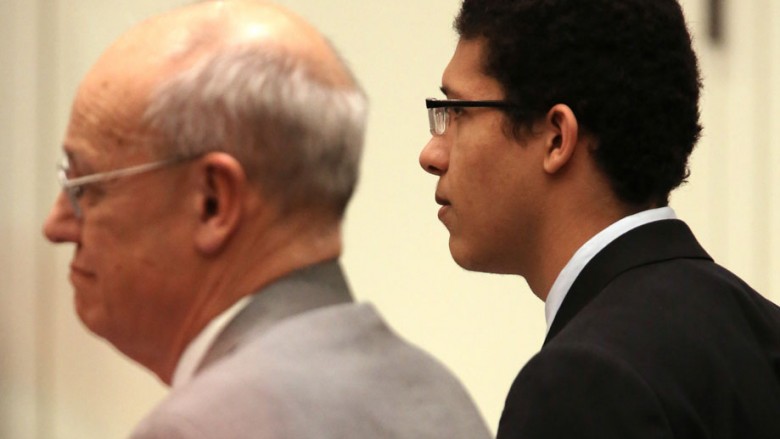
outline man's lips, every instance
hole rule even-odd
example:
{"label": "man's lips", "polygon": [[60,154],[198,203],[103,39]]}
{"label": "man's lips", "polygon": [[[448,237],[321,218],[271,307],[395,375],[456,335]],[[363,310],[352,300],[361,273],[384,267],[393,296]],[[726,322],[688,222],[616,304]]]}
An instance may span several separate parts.
{"label": "man's lips", "polygon": [[450,202],[445,198],[437,194],[435,197],[436,203],[440,205],[441,207],[438,212],[438,216],[439,220],[443,222],[446,214],[450,207]]}
{"label": "man's lips", "polygon": [[77,264],[71,264],[70,267],[71,273],[81,276],[86,277],[94,277],[94,273],[92,273],[89,271],[76,265]]}

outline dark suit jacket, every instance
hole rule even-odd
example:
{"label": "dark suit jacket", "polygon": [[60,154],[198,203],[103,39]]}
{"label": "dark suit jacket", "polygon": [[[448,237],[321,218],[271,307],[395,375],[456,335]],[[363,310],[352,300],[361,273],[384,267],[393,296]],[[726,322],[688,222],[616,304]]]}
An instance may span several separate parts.
{"label": "dark suit jacket", "polygon": [[543,348],[519,373],[509,392],[498,430],[498,438],[635,438],[780,438],[780,310],[733,274],[713,262],[684,223],[677,220],[664,220],[638,227],[612,242],[589,262],[573,284],[553,322]]}
{"label": "dark suit jacket", "polygon": [[371,305],[354,303],[338,263],[331,261],[296,272],[263,289],[220,333],[192,381],[172,391],[166,399],[140,423],[132,435],[133,439],[343,439],[361,438],[384,439],[487,439],[490,435],[475,405],[459,381],[439,362],[401,338],[389,328]]}

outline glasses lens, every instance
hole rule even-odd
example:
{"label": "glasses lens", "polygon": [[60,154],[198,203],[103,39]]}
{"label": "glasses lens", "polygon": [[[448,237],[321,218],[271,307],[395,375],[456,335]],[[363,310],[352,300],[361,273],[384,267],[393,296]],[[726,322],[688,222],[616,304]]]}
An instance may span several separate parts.
{"label": "glasses lens", "polygon": [[82,187],[80,186],[67,187],[66,184],[68,181],[69,162],[67,156],[64,156],[61,161],[58,167],[58,175],[61,186],[66,195],[76,217],[81,218],[81,211],[78,200],[81,193]]}
{"label": "glasses lens", "polygon": [[78,200],[79,192],[81,188],[79,187],[75,187],[71,188],[66,188],[64,189],[68,198],[75,215],[77,218],[81,218],[81,211]]}
{"label": "glasses lens", "polygon": [[447,125],[447,118],[448,114],[446,108],[441,107],[439,108],[429,108],[428,111],[429,123],[430,131],[432,135],[443,135],[446,129]]}

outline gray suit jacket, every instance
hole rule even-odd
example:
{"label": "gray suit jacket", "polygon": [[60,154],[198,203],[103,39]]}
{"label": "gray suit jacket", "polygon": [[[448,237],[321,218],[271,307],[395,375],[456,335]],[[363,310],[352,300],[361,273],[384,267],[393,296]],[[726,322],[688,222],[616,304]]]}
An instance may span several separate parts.
{"label": "gray suit jacket", "polygon": [[297,272],[260,291],[220,334],[192,381],[173,391],[134,431],[132,438],[318,438],[418,438],[475,439],[491,437],[473,402],[457,379],[438,362],[391,331],[371,305],[353,303],[338,262],[332,261]]}

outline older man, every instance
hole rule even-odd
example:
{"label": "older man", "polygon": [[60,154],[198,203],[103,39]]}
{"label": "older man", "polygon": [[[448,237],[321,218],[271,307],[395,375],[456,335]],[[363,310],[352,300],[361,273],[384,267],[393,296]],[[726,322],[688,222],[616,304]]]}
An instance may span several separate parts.
{"label": "older man", "polygon": [[316,30],[285,9],[266,3],[247,1],[197,3],[148,20],[123,35],[102,55],[78,89],[65,139],[61,176],[63,189],[44,225],[45,236],[53,242],[76,244],[70,272],[77,313],[86,326],[174,387],[168,398],[137,427],[134,438],[476,438],[489,436],[485,425],[460,383],[440,364],[393,333],[369,304],[354,304],[338,262],[341,249],[340,221],[354,188],[363,139],[366,100],[357,83],[328,42]]}
{"label": "older man", "polygon": [[438,177],[436,200],[440,204],[439,217],[450,233],[449,247],[455,261],[466,269],[521,275],[545,305],[549,332],[541,351],[524,366],[510,389],[498,429],[498,438],[767,438],[780,438],[780,309],[710,258],[687,227],[668,205],[669,193],[688,176],[687,160],[699,136],[699,77],[696,58],[680,5],[673,0],[464,0],[455,25],[461,39],[441,79],[446,99],[427,100],[432,137],[419,158],[424,169]]}

